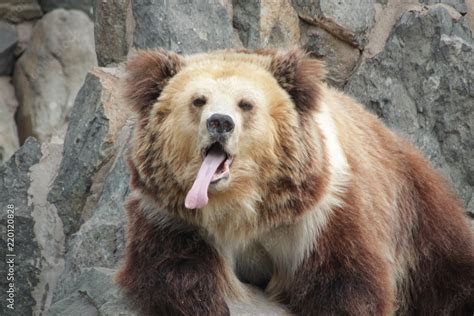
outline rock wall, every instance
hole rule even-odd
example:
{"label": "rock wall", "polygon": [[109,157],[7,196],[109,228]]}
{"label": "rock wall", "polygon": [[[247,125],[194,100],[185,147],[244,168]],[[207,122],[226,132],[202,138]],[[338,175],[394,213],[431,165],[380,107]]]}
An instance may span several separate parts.
{"label": "rock wall", "polygon": [[[304,47],[312,55],[325,61],[329,71],[327,82],[351,94],[393,128],[414,142],[452,183],[464,202],[469,217],[474,218],[474,63],[473,55],[474,1],[380,0],[337,1],[317,0],[226,0],[182,3],[156,0],[39,1],[24,0],[21,7],[17,1],[4,1],[0,8],[0,42],[0,103],[0,153],[6,162],[0,167],[1,249],[0,256],[6,257],[6,205],[13,204],[16,210],[15,224],[17,261],[15,286],[17,290],[14,313],[2,304],[0,315],[135,315],[111,279],[122,255],[126,238],[126,221],[122,204],[128,193],[128,172],[123,159],[135,117],[120,100],[121,63],[136,48],[164,47],[184,54],[230,47]],[[284,309],[263,299],[249,305],[230,304],[233,314],[288,314]],[[0,264],[0,274],[5,276],[9,272]],[[42,125],[32,117],[41,116],[45,118]],[[74,34],[63,38],[69,27]],[[41,143],[27,136],[38,135]],[[2,279],[2,288],[9,285]],[[7,293],[2,291],[2,303]],[[90,69],[97,63],[102,67]]]}
{"label": "rock wall", "polygon": [[[64,10],[63,8],[77,8],[92,14],[92,1],[43,1],[39,3],[35,0],[8,0],[0,2],[0,75],[2,79],[0,85],[0,113],[5,113],[0,119],[7,121],[1,128],[0,141],[0,163],[8,159],[28,137],[33,136],[42,142],[49,141],[54,134],[64,136],[72,105],[88,71],[97,65],[94,38],[94,23],[84,12],[76,10]],[[12,104],[15,104],[14,117],[13,121],[7,111],[11,112]],[[8,91],[12,84],[15,91],[13,95]],[[7,132],[7,130],[15,130],[14,134]]]}

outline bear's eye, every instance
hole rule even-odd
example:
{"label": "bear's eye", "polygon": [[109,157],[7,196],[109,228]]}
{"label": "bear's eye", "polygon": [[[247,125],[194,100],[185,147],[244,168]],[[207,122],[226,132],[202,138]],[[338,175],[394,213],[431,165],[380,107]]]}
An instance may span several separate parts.
{"label": "bear's eye", "polygon": [[207,101],[205,97],[202,96],[200,97],[195,98],[192,102],[193,105],[197,107],[200,107],[206,104]]}
{"label": "bear's eye", "polygon": [[245,100],[241,100],[239,103],[239,107],[243,110],[245,111],[249,111],[252,110],[253,106],[254,105],[250,102]]}

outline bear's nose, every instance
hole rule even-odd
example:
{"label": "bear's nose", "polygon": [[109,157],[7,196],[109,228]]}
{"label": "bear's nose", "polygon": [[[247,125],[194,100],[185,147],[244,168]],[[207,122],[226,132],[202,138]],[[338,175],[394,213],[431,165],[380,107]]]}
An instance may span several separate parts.
{"label": "bear's nose", "polygon": [[207,119],[207,128],[211,136],[216,138],[219,140],[223,137],[228,137],[233,130],[235,125],[232,119],[229,115],[218,114],[214,114]]}

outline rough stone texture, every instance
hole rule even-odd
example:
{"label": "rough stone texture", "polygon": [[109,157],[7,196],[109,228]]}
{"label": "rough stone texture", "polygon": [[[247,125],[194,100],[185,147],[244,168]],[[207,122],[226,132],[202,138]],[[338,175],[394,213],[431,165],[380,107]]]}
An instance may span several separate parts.
{"label": "rough stone texture", "polygon": [[[54,293],[55,306],[52,313],[57,309],[59,314],[67,312],[63,309],[73,304],[81,305],[84,296],[81,291],[77,292],[76,282],[81,283],[84,271],[93,267],[114,268],[122,258],[125,244],[125,234],[126,224],[124,202],[129,190],[128,185],[129,177],[124,158],[133,123],[133,116],[123,105],[118,102],[119,88],[117,84],[120,72],[116,69],[104,68],[96,68],[87,77],[83,88],[78,95],[65,141],[64,159],[49,198],[58,207],[60,215],[63,220],[65,231],[70,237],[67,243],[68,252],[65,263],[65,267]],[[102,315],[113,315],[121,305],[117,305],[109,299],[104,307],[105,313],[100,307],[105,301],[98,302],[92,295],[93,304]],[[88,285],[93,288],[95,283]],[[74,150],[68,150],[69,145]],[[84,223],[80,226],[76,223]]]}
{"label": "rough stone texture", "polygon": [[117,71],[105,68],[97,68],[89,73],[76,99],[65,140],[64,158],[61,164],[59,174],[48,197],[49,201],[55,205],[64,224],[65,232],[68,236],[77,231],[86,218],[83,217],[83,210],[88,198],[92,200],[91,189],[94,175],[114,156],[114,142],[129,113],[126,109],[119,106],[117,101],[119,88],[116,84],[118,79]]}
{"label": "rough stone texture", "polygon": [[105,66],[114,63],[118,63],[125,60],[133,41],[133,37],[134,21],[132,11],[132,0],[110,0],[106,1],[101,0],[96,1],[94,30],[95,38],[95,44],[99,66]]}
{"label": "rough stone texture", "polygon": [[243,45],[248,48],[253,49],[268,47],[287,48],[291,48],[297,46],[300,38],[299,21],[297,13],[291,5],[289,0],[275,1],[270,0],[252,1],[247,1],[233,0],[233,27],[238,30],[239,37]]}
{"label": "rough stone texture", "polygon": [[100,197],[96,203],[88,203],[83,211],[90,217],[71,238],[68,243],[68,255],[66,259],[65,270],[61,276],[60,283],[54,294],[54,301],[62,299],[73,292],[74,288],[70,288],[82,274],[85,269],[93,267],[101,267],[112,268],[116,267],[122,258],[125,245],[125,235],[126,223],[124,205],[124,201],[129,191],[128,184],[129,179],[128,170],[124,161],[124,150],[130,134],[131,124],[126,127],[116,141],[121,147],[117,152],[116,158],[99,170],[98,175],[105,175],[105,179],[97,175],[93,180],[94,184],[90,194]]}
{"label": "rough stone texture", "polygon": [[301,40],[301,47],[305,48],[313,57],[322,59],[325,63],[328,71],[327,78],[327,82],[332,85],[339,87],[343,87],[349,77],[352,73],[359,60],[360,55],[361,55],[359,50],[345,42],[339,40],[328,32],[321,28],[302,22],[302,26],[303,34]]}
{"label": "rough stone texture", "polygon": [[356,97],[384,120],[388,125],[406,136],[422,150],[436,167],[440,169],[454,184],[456,190],[462,198],[469,212],[474,216],[473,199],[474,173],[474,58],[474,43],[471,33],[462,17],[452,17],[447,9],[441,6],[436,6],[426,12],[406,12],[400,19],[387,42],[384,51],[361,66],[349,81],[345,90]]}
{"label": "rough stone texture", "polygon": [[30,44],[15,66],[14,82],[19,98],[20,106],[17,121],[19,128],[20,141],[31,135],[35,136],[41,141],[47,140],[52,134],[66,122],[75,97],[83,82],[87,71],[97,64],[96,59],[93,35],[93,24],[83,12],[73,10],[69,11],[58,9],[47,14],[35,25]]}
{"label": "rough stone texture", "polygon": [[41,8],[36,0],[2,0],[0,3],[0,19],[6,20],[10,22],[17,23],[28,20],[37,19],[41,17],[42,13]]}
{"label": "rough stone texture", "polygon": [[291,0],[300,17],[307,22],[323,28],[334,35],[359,47],[363,47],[366,42],[366,34],[374,24],[375,9],[374,6],[375,0],[369,0],[337,1],[331,0]]}
{"label": "rough stone texture", "polygon": [[466,4],[464,0],[422,0],[419,2],[426,4],[446,4],[451,6],[461,13],[467,13],[468,9]]}
{"label": "rough stone texture", "polygon": [[[35,222],[32,216],[33,206],[28,203],[28,191],[31,181],[29,174],[30,168],[39,162],[42,155],[39,143],[34,138],[29,138],[25,143],[4,165],[0,166],[0,215],[0,238],[1,242],[0,253],[3,263],[8,259],[7,254],[14,254],[14,279],[15,291],[14,312],[7,308],[6,291],[11,281],[7,281],[7,263],[0,264],[0,273],[2,277],[0,281],[1,292],[0,297],[1,301],[0,310],[0,315],[31,315],[35,302],[32,296],[32,289],[39,283],[38,276],[41,268],[40,255],[40,247],[35,237],[34,227]],[[10,204],[14,205],[14,247],[11,252],[7,245],[7,206]]]}
{"label": "rough stone texture", "polygon": [[[73,9],[80,10],[86,13],[92,18],[94,14],[93,9],[95,0],[39,0],[39,4],[41,5],[42,10],[46,13],[58,8],[69,9]],[[99,0],[97,1],[103,1]]]}
{"label": "rough stone texture", "polygon": [[139,2],[133,0],[133,12],[136,24],[134,35],[134,45],[139,48],[161,47],[178,52],[190,54],[215,49],[219,49],[231,47],[233,43],[232,14],[228,5],[221,0],[195,1],[144,0]]}
{"label": "rough stone texture", "polygon": [[381,52],[384,48],[387,40],[394,26],[398,21],[402,14],[409,10],[414,10],[419,11],[423,10],[423,6],[418,3],[418,0],[389,0],[375,4],[375,23],[368,35],[368,42],[362,53],[364,58],[370,58]]}
{"label": "rough stone texture", "polygon": [[[51,181],[55,176],[62,157],[62,139],[54,138],[51,143],[40,146],[34,138],[29,138],[21,148],[14,154],[10,160],[0,167],[0,205],[3,211],[7,209],[7,204],[13,204],[15,208],[15,263],[15,283],[16,287],[15,308],[14,313],[5,308],[7,304],[2,304],[0,315],[38,315],[49,307],[52,296],[50,289],[55,288],[59,275],[63,268],[64,262],[64,236],[61,222],[54,207],[46,201],[46,195],[50,188]],[[1,226],[0,230],[3,245],[0,253],[4,259],[6,250],[5,244],[6,211],[1,214]],[[3,277],[1,283],[3,289],[7,288]],[[1,273],[6,276],[2,265]]]}
{"label": "rough stone texture", "polygon": [[14,87],[12,86],[10,77],[0,77],[0,164],[9,159],[12,154],[18,149],[19,143],[16,126],[14,120],[14,115],[18,106],[18,102],[15,95]]}
{"label": "rough stone texture", "polygon": [[129,306],[117,287],[112,281],[115,270],[104,268],[90,268],[85,270],[78,280],[72,286],[73,290],[71,294],[63,299],[55,303],[50,309],[48,315],[53,316],[71,315],[72,316],[92,315],[111,316],[121,315],[122,316],[138,316]]}
{"label": "rough stone texture", "polygon": [[0,22],[0,76],[8,76],[12,74],[14,65],[15,55],[14,53],[18,40],[17,32],[14,25],[1,21]]}

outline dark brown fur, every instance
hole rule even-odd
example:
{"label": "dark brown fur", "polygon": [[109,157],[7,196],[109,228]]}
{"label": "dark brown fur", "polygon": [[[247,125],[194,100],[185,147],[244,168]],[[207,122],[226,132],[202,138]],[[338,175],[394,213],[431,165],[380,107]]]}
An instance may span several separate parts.
{"label": "dark brown fur", "polygon": [[200,236],[196,229],[182,221],[176,219],[164,225],[154,225],[140,207],[139,200],[133,198],[128,201],[126,206],[129,223],[127,251],[124,264],[116,276],[116,282],[122,286],[138,308],[146,315],[229,315],[229,310],[224,300],[223,289],[222,263],[216,252]]}
{"label": "dark brown fur", "polygon": [[271,65],[269,70],[275,77],[278,82],[289,94],[292,98],[298,111],[303,114],[317,110],[318,100],[321,93],[319,83],[324,78],[325,74],[321,61],[314,59],[310,59],[306,54],[299,50],[294,50],[284,54],[275,54],[272,59]]}
{"label": "dark brown fur", "polygon": [[125,91],[124,95],[135,111],[143,115],[146,115],[152,104],[156,102],[168,80],[176,74],[180,69],[182,65],[182,61],[177,54],[163,50],[142,51],[135,58],[131,58],[127,65],[127,75],[125,79]]}
{"label": "dark brown fur", "polygon": [[376,246],[372,241],[375,237],[372,231],[361,224],[363,220],[360,216],[359,203],[356,192],[349,192],[347,198],[348,206],[336,210],[328,226],[318,240],[318,248],[300,267],[296,273],[294,281],[289,287],[285,294],[286,301],[292,310],[302,315],[389,315],[393,301],[393,294],[390,290],[389,275],[384,262]]}

